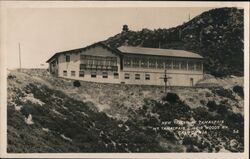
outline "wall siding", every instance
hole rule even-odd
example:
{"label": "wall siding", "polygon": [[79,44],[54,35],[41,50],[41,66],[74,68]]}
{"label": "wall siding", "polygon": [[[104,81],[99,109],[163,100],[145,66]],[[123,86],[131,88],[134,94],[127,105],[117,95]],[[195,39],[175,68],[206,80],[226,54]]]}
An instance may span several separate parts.
{"label": "wall siding", "polygon": [[[114,78],[114,72],[112,71],[104,71],[98,70],[96,71],[97,75],[96,78],[92,78],[91,75],[91,70],[84,70],[84,77],[79,77],[80,65],[81,61],[80,60],[80,55],[87,55],[98,56],[107,57],[105,56],[113,57],[117,57],[117,63],[118,69],[119,71],[120,69],[120,59],[117,55],[112,53],[108,50],[101,47],[96,47],[77,53],[75,53],[71,54],[71,58],[70,62],[66,62],[65,55],[60,55],[59,58],[59,77],[67,78],[71,79],[88,81],[104,83],[120,83],[120,74],[118,70],[119,78],[117,79]],[[103,72],[108,72],[108,78],[103,78],[102,76]],[[67,76],[63,76],[63,71],[66,70],[67,70],[68,75]],[[71,71],[76,71],[76,76],[71,76]]]}
{"label": "wall siding", "polygon": [[[123,67],[123,70],[121,70],[120,57],[106,49],[99,46],[80,52],[76,53],[70,53],[70,62],[66,62],[65,54],[58,55],[58,67],[55,69],[58,69],[58,76],[60,77],[78,80],[97,82],[104,83],[123,83],[127,84],[150,85],[164,85],[163,76],[164,78],[164,69],[153,69],[145,68],[147,69],[139,68],[131,68]],[[79,77],[80,65],[81,61],[80,59],[80,55],[87,55],[107,57],[117,57],[117,62],[119,77],[117,80],[114,76],[114,71],[106,71],[98,70],[96,71],[97,75],[95,79],[91,77],[91,70],[84,70],[84,77]],[[169,78],[170,77],[168,85],[175,86],[191,86],[191,77],[193,80],[193,85],[195,85],[199,80],[203,79],[203,71],[187,70],[168,70],[167,74]],[[108,72],[108,78],[103,78],[103,72]],[[140,74],[140,80],[135,80],[135,74]],[[125,79],[124,77],[127,72],[130,76],[130,79]],[[146,80],[145,77],[146,73],[150,75],[150,80]],[[63,76],[63,72],[65,69],[67,72],[67,76]],[[71,71],[75,71],[75,76],[71,76]]]}

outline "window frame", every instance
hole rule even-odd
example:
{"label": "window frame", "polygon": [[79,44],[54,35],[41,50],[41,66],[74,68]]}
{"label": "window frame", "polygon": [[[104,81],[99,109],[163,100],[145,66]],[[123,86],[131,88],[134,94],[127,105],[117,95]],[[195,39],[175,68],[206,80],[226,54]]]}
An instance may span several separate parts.
{"label": "window frame", "polygon": [[113,73],[114,79],[119,79],[119,73],[118,72],[115,72]]}
{"label": "window frame", "polygon": [[148,58],[142,58],[140,61],[140,67],[143,68],[148,68],[149,65],[148,64],[149,61]]}
{"label": "window frame", "polygon": [[70,62],[71,58],[70,55],[65,55],[65,60],[66,62]]}
{"label": "window frame", "polygon": [[[198,61],[196,62],[195,63],[195,70],[198,71],[202,71],[202,62]],[[199,66],[199,67],[198,68],[198,66]]]}
{"label": "window frame", "polygon": [[[135,58],[132,59],[132,67],[135,68],[139,68],[140,66],[140,59],[135,57]],[[136,64],[136,65],[135,66],[135,64]]]}
{"label": "window frame", "polygon": [[164,60],[162,59],[157,59],[157,69],[164,69]]}
{"label": "window frame", "polygon": [[135,80],[140,80],[140,74],[135,74]]}
{"label": "window frame", "polygon": [[130,74],[129,73],[125,73],[124,75],[124,79],[130,79]]}
{"label": "window frame", "polygon": [[76,76],[76,71],[71,71],[71,76],[74,77]]}
{"label": "window frame", "polygon": [[157,64],[157,60],[153,58],[152,58],[148,60],[148,68],[152,69],[156,69],[157,65],[156,62]]}
{"label": "window frame", "polygon": [[91,71],[91,78],[97,78],[97,72],[93,71]]}
{"label": "window frame", "polygon": [[102,78],[108,78],[108,72],[102,72]]}
{"label": "window frame", "polygon": [[[188,70],[194,71],[195,69],[195,62],[193,61],[188,61]],[[190,67],[191,66],[193,67]]]}
{"label": "window frame", "polygon": [[185,60],[181,60],[180,63],[180,69],[183,70],[187,70],[187,61]]}
{"label": "window frame", "polygon": [[145,80],[150,80],[150,74],[145,74]]}
{"label": "window frame", "polygon": [[67,76],[67,70],[63,70],[63,76]]}
{"label": "window frame", "polygon": [[[79,72],[79,77],[84,77],[85,76],[85,72],[81,70]],[[81,74],[82,73],[84,74]]]}

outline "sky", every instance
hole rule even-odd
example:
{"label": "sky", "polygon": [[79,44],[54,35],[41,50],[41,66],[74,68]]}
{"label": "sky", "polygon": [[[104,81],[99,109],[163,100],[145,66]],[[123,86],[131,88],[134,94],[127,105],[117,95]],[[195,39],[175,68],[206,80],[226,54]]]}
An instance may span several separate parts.
{"label": "sky", "polygon": [[84,47],[93,43],[104,40],[121,32],[123,24],[127,24],[130,30],[138,31],[144,28],[153,29],[174,27],[188,21],[189,16],[190,14],[191,19],[205,11],[212,9],[210,8],[143,8],[138,8],[8,8],[6,16],[7,22],[7,67],[11,69],[19,67],[19,54],[18,45],[20,42],[21,50],[21,62],[23,68],[36,68],[47,67],[46,60],[50,58],[54,53],[67,50]]}

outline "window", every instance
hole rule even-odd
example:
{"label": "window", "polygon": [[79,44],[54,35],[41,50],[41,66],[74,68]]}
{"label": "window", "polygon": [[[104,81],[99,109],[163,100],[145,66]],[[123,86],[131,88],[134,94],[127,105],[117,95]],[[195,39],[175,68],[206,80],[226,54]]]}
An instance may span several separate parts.
{"label": "window", "polygon": [[140,80],[140,74],[135,74],[135,80]]}
{"label": "window", "polygon": [[131,67],[131,59],[129,58],[124,58],[124,67]]}
{"label": "window", "polygon": [[146,74],[145,76],[145,80],[150,80],[150,74]]}
{"label": "window", "polygon": [[157,68],[159,69],[163,69],[164,67],[164,61],[162,59],[158,59],[157,62]]}
{"label": "window", "polygon": [[101,66],[103,64],[102,60],[96,60],[96,65]]}
{"label": "window", "polygon": [[111,70],[114,71],[118,71],[118,66],[111,66]]}
{"label": "window", "polygon": [[179,63],[181,63],[177,60],[173,60],[173,69],[179,69]]}
{"label": "window", "polygon": [[80,55],[80,59],[83,60],[87,58],[86,55]]}
{"label": "window", "polygon": [[63,72],[63,76],[67,76],[67,71],[65,69]]}
{"label": "window", "polygon": [[103,78],[108,78],[108,72],[103,72]]}
{"label": "window", "polygon": [[141,59],[141,67],[144,68],[148,68],[148,60],[146,59]]}
{"label": "window", "polygon": [[92,59],[88,59],[88,65],[93,65],[94,64],[94,60]]}
{"label": "window", "polygon": [[117,58],[113,57],[111,57],[110,65],[112,66],[116,66],[117,64]]}
{"label": "window", "polygon": [[83,55],[80,56],[81,62],[81,64],[88,64],[88,61],[87,56]]}
{"label": "window", "polygon": [[194,62],[193,61],[189,61],[188,64],[188,70],[194,70]]}
{"label": "window", "polygon": [[71,76],[75,76],[75,71],[71,71]]}
{"label": "window", "polygon": [[87,68],[87,65],[85,64],[80,64],[80,70],[83,70]]}
{"label": "window", "polygon": [[96,78],[97,74],[96,72],[91,72],[91,78]]}
{"label": "window", "polygon": [[66,58],[66,62],[70,62],[70,55],[66,55],[65,58]]}
{"label": "window", "polygon": [[197,71],[201,71],[202,69],[202,63],[200,62],[196,62],[196,69]]}
{"label": "window", "polygon": [[119,78],[119,73],[115,72],[114,74],[114,78],[117,79]]}
{"label": "window", "polygon": [[156,60],[154,59],[150,59],[149,62],[149,68],[154,68],[152,69],[156,68]]}
{"label": "window", "polygon": [[187,61],[180,61],[181,69],[183,70],[187,70]]}
{"label": "window", "polygon": [[166,60],[166,69],[172,69],[172,60]]}
{"label": "window", "polygon": [[132,60],[132,63],[133,67],[139,67],[139,59],[135,58]]}
{"label": "window", "polygon": [[84,77],[84,71],[79,71],[79,77]]}
{"label": "window", "polygon": [[57,60],[56,60],[52,62],[51,61],[52,67],[55,67],[57,64]]}
{"label": "window", "polygon": [[125,72],[124,78],[126,79],[130,79],[130,74],[126,73]]}

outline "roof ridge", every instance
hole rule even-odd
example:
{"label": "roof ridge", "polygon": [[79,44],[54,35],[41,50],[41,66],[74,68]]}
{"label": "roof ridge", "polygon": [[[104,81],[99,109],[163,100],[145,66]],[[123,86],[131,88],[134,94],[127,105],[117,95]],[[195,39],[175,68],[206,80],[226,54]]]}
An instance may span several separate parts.
{"label": "roof ridge", "polygon": [[[117,48],[123,47],[127,47],[136,48],[151,49],[155,49],[164,50],[169,50],[180,51],[184,51],[192,53],[195,53],[187,50],[175,49],[159,48],[146,47],[136,46],[121,46]],[[196,52],[195,54],[197,54]]]}
{"label": "roof ridge", "polygon": [[196,53],[190,51],[184,50],[171,49],[157,48],[140,47],[128,46],[122,46],[117,48],[120,52],[130,54],[136,54],[147,55],[164,56],[179,57],[196,58],[203,58],[202,56]]}

